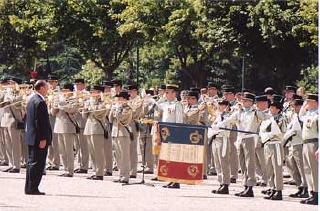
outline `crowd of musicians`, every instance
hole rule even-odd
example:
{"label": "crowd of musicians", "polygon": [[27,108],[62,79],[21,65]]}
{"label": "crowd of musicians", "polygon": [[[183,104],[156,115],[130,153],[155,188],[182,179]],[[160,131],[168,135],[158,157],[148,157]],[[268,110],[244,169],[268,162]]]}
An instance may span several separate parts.
{"label": "crowd of musicians", "polygon": [[[288,85],[279,95],[270,86],[256,96],[252,90],[242,90],[238,92],[231,85],[224,85],[220,88],[211,82],[201,89],[192,87],[188,90],[179,90],[175,84],[162,85],[156,89],[139,89],[136,84],[124,86],[120,80],[105,81],[89,88],[83,79],[76,79],[74,83],[61,85],[57,77],[49,75],[47,81],[51,90],[46,98],[53,135],[52,144],[49,148],[46,171],[61,170],[61,177],[72,177],[76,174],[87,174],[90,168],[93,175],[87,178],[93,180],[103,180],[104,176],[112,176],[115,171],[119,171],[119,177],[113,182],[128,183],[130,178],[136,178],[138,171],[138,150],[144,157],[144,173],[157,175],[156,171],[158,155],[161,150],[157,122],[169,122],[196,125],[205,125],[209,127],[204,168],[204,180],[209,175],[216,175],[221,186],[211,193],[218,194],[229,194],[229,184],[237,182],[239,173],[243,175],[244,190],[234,195],[241,197],[254,197],[253,186],[264,186],[265,199],[274,200],[282,200],[284,169],[288,170],[291,179],[286,183],[297,186],[297,192],[290,194],[289,197],[300,198],[302,204],[318,204],[318,94],[305,94],[303,89]],[[27,151],[24,141],[25,126],[24,122],[28,98],[34,94],[31,83],[23,83],[19,78],[4,78],[0,83],[0,165],[8,167],[3,171],[10,173],[19,173],[21,168],[25,168]],[[165,188],[181,188],[179,183],[168,183]],[[151,180],[157,180],[156,176]]]}

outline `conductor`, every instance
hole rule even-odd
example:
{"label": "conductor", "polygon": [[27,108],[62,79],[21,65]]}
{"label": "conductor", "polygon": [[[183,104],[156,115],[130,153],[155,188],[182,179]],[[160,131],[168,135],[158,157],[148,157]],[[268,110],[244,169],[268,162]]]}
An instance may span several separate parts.
{"label": "conductor", "polygon": [[50,124],[47,106],[45,101],[45,97],[48,91],[48,85],[45,80],[40,80],[36,82],[35,87],[35,92],[30,98],[27,105],[26,127],[25,130],[25,141],[28,148],[28,158],[26,176],[25,190],[25,194],[32,195],[45,195],[45,193],[39,191],[38,187],[40,183],[45,166],[48,147],[51,143],[52,139],[52,132]]}

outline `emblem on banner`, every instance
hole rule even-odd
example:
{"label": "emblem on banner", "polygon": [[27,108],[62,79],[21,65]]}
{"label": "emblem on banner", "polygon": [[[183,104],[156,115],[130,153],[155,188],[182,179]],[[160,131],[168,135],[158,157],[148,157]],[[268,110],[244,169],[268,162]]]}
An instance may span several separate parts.
{"label": "emblem on banner", "polygon": [[198,167],[194,165],[190,165],[187,169],[188,174],[193,177],[196,177],[199,172],[199,171]]}
{"label": "emblem on banner", "polygon": [[160,166],[159,171],[160,169],[160,171],[163,176],[167,176],[168,174],[168,168],[165,163],[164,165]]}
{"label": "emblem on banner", "polygon": [[201,140],[203,137],[201,134],[200,135],[198,130],[194,131],[196,132],[190,133],[190,134],[189,138],[191,142],[191,143],[196,144],[198,144]]}
{"label": "emblem on banner", "polygon": [[168,140],[167,139],[170,135],[170,130],[166,127],[165,127],[161,129],[161,136],[164,141]]}

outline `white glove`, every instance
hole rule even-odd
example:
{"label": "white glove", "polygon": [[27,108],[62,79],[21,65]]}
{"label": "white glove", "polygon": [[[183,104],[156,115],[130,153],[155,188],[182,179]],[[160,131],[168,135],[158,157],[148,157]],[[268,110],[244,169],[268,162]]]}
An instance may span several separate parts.
{"label": "white glove", "polygon": [[219,131],[219,127],[216,125],[211,125],[211,128],[208,128],[214,131]]}

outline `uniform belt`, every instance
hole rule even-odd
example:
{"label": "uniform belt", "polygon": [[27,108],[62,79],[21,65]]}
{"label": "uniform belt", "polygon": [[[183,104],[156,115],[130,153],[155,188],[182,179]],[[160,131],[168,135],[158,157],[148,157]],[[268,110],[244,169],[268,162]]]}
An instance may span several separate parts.
{"label": "uniform belt", "polygon": [[241,140],[245,141],[250,140],[250,141],[254,141],[254,137],[255,136],[251,135],[247,137],[241,137]]}
{"label": "uniform belt", "polygon": [[243,140],[246,139],[251,139],[256,137],[254,136],[258,136],[254,134],[245,134],[247,135],[243,135],[239,137],[239,138]]}
{"label": "uniform belt", "polygon": [[312,139],[309,139],[303,140],[304,145],[305,144],[309,143],[313,143],[318,142],[318,139],[316,138]]}
{"label": "uniform belt", "polygon": [[281,144],[281,141],[276,140],[272,140],[266,143],[267,145],[276,144]]}

